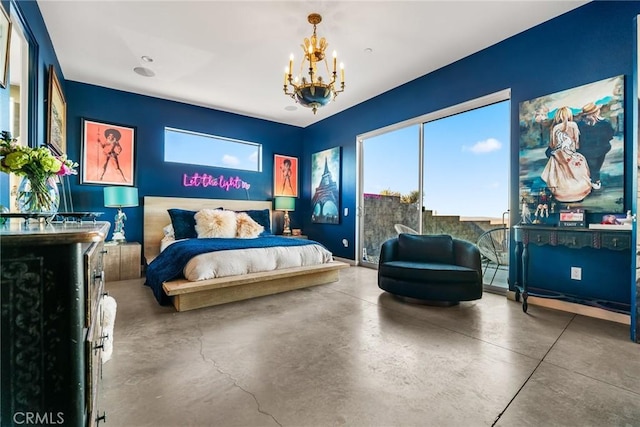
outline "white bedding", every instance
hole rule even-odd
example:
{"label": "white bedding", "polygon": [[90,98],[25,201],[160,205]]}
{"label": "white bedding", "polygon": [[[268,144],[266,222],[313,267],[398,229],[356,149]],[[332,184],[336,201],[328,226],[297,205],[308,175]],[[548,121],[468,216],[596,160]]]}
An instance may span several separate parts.
{"label": "white bedding", "polygon": [[[302,246],[283,246],[264,248],[256,248],[218,251],[199,255],[190,260],[185,267],[183,272],[186,279],[190,281],[204,280],[219,277],[224,277],[296,267],[307,266],[327,263],[333,260],[332,253],[320,245],[306,245]],[[171,239],[162,240],[162,250],[175,241]]]}

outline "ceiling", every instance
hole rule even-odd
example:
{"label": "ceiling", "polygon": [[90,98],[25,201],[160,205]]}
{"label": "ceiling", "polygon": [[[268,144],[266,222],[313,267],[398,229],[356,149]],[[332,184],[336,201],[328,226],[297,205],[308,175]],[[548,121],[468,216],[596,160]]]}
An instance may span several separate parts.
{"label": "ceiling", "polygon": [[[59,60],[65,79],[237,113],[253,117],[304,127],[458,60],[586,3],[578,0],[529,1],[519,0],[485,1],[319,1],[301,0],[279,1],[151,1],[81,1],[37,0]],[[291,52],[297,57],[294,68],[298,69],[302,40],[313,32],[306,16],[312,12],[320,13],[323,18],[317,29],[318,37],[326,37],[329,44],[327,51],[337,50],[339,62],[344,62],[346,90],[331,103],[314,114],[283,94],[283,75]],[[155,73],[155,77],[144,77],[132,71],[136,67],[146,67]],[[154,62],[144,62],[143,55],[152,58]]]}

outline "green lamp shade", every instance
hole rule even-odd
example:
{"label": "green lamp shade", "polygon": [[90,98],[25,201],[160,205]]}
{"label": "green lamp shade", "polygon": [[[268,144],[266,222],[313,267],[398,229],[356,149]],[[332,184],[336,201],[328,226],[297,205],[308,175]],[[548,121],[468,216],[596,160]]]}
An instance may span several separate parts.
{"label": "green lamp shade", "polygon": [[104,187],[104,207],[131,207],[138,206],[138,189],[134,187],[115,186],[113,187]]}
{"label": "green lamp shade", "polygon": [[278,210],[291,211],[295,210],[295,198],[291,197],[275,197],[275,209]]}

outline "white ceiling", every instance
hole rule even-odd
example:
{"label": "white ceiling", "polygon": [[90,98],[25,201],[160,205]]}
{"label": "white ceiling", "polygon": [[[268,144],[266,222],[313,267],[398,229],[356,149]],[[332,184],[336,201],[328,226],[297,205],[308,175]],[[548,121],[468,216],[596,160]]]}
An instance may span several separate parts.
{"label": "white ceiling", "polygon": [[[444,66],[586,3],[581,0],[528,1],[518,0],[486,1],[326,1],[297,0],[283,1],[152,1],[37,0],[63,71],[65,79],[212,108],[304,127]],[[312,27],[306,20],[310,12],[320,13],[324,19],[318,26],[318,37],[326,37],[329,44],[327,51],[337,50],[339,59],[345,64],[346,90],[314,116],[311,110],[297,105],[283,94],[283,78],[290,52],[297,57],[295,69],[299,68],[302,40],[311,35]],[[142,77],[132,71],[141,65],[155,72],[155,78]],[[140,58],[145,55],[153,58],[153,63],[146,63]]]}

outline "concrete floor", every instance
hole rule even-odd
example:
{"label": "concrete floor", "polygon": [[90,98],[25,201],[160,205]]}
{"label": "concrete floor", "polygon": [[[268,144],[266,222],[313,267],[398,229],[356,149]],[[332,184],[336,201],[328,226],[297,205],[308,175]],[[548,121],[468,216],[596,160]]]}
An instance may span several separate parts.
{"label": "concrete floor", "polygon": [[142,279],[109,283],[106,288],[118,303],[112,359],[104,364],[100,407],[106,410],[108,426],[608,426],[640,426],[640,346],[629,341],[629,326],[533,306],[524,315],[519,304],[495,294],[485,293],[482,299],[448,308],[406,304],[379,290],[375,270],[354,267],[341,271],[340,282],[256,299],[182,313],[158,305]]}

